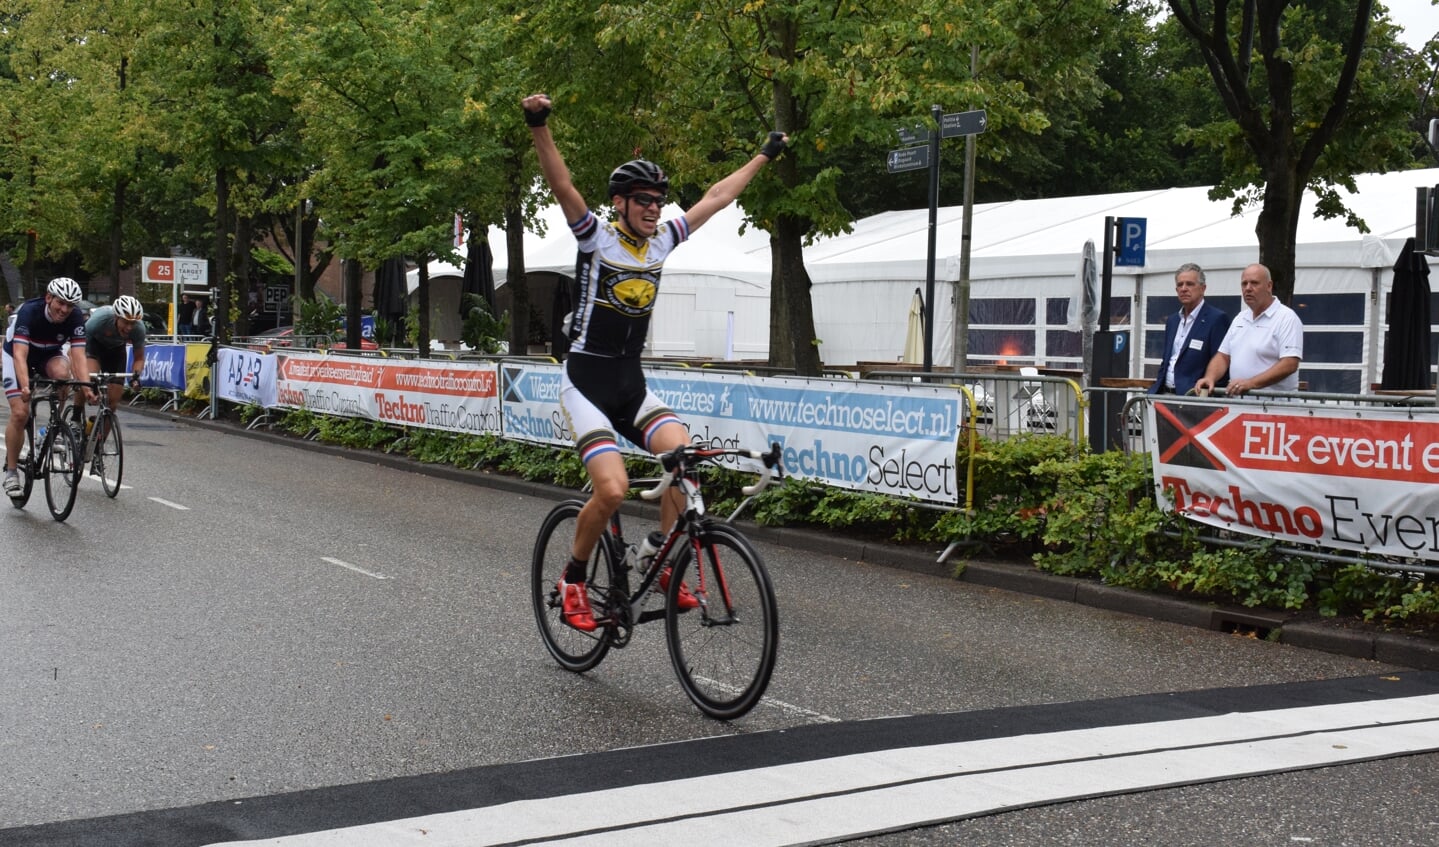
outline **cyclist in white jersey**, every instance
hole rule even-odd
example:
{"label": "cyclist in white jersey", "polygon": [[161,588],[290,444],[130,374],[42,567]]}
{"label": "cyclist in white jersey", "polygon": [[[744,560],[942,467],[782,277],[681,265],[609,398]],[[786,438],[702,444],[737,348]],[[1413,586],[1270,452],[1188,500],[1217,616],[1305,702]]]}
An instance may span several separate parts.
{"label": "cyclist in white jersey", "polygon": [[[561,386],[561,404],[592,483],[593,494],[579,514],[570,564],[560,586],[566,623],[587,632],[596,628],[584,583],[586,563],[604,529],[629,490],[629,481],[618,446],[617,433],[657,455],[688,442],[688,429],[645,385],[640,359],[666,256],[695,230],[736,199],[762,168],[784,151],[789,137],[772,131],[759,154],[715,184],[681,217],[661,222],[660,215],[667,199],[669,180],[659,166],[638,158],[614,170],[608,188],[616,219],[603,223],[592,212],[576,187],[546,123],[553,104],[548,96],[539,92],[521,100],[544,177],[579,244],[579,299],[569,327],[571,342]],[[678,502],[667,496],[662,502],[662,528],[667,530],[678,515]],[[698,601],[683,591],[679,605],[691,609]]]}

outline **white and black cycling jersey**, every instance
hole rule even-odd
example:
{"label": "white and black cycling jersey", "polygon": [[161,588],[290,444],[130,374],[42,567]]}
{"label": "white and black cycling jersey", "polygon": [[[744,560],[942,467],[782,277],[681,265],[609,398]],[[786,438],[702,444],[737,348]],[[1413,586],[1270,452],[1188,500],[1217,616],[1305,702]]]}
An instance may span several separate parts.
{"label": "white and black cycling jersey", "polygon": [[685,218],[679,217],[662,222],[652,237],[640,241],[612,223],[602,221],[589,211],[570,226],[579,246],[576,273],[578,296],[568,331],[571,352],[609,358],[638,358],[642,353],[650,318],[658,292],[663,263],[671,251],[690,237],[690,229]]}

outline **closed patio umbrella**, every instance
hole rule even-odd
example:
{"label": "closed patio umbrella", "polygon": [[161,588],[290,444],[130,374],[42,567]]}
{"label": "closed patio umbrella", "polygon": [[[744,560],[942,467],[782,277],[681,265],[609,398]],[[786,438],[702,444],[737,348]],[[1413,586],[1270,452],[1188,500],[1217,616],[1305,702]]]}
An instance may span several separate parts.
{"label": "closed patio umbrella", "polygon": [[1393,287],[1389,298],[1381,388],[1388,390],[1427,390],[1431,389],[1431,342],[1429,270],[1425,256],[1416,250],[1414,238],[1408,238],[1394,266]]}
{"label": "closed patio umbrella", "polygon": [[466,314],[465,295],[472,294],[482,297],[486,303],[491,315],[498,316],[493,268],[493,256],[487,238],[472,238],[469,242],[463,277],[460,304],[461,315]]}
{"label": "closed patio umbrella", "polygon": [[374,307],[377,317],[394,324],[405,317],[408,291],[405,260],[401,258],[391,258],[383,261],[375,277],[375,289],[373,299]]}
{"label": "closed patio umbrella", "polygon": [[924,364],[924,308],[923,299],[920,289],[916,288],[913,295],[909,309],[907,329],[903,354],[901,361],[910,364]]}

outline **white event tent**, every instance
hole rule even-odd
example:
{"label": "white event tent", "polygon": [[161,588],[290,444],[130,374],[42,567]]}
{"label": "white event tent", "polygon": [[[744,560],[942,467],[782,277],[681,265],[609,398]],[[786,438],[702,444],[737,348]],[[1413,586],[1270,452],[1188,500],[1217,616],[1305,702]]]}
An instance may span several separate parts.
{"label": "white event tent", "polygon": [[[1241,269],[1258,259],[1257,208],[1234,217],[1231,200],[1210,201],[1207,186],[1085,196],[977,204],[972,214],[970,351],[974,361],[976,335],[1009,336],[1016,327],[1028,327],[1031,343],[1012,350],[990,350],[983,361],[1080,367],[1077,350],[1048,351],[1046,335],[1069,327],[1067,308],[1055,312],[1077,292],[1081,250],[1086,239],[1102,247],[1105,216],[1147,219],[1147,248],[1144,267],[1116,267],[1111,297],[1128,300],[1131,308],[1114,310],[1145,329],[1162,332],[1162,315],[1157,323],[1146,315],[1146,298],[1173,297],[1173,273],[1181,263],[1194,261],[1206,269],[1209,296],[1238,298]],[[868,360],[897,361],[903,354],[910,297],[926,280],[928,209],[882,213],[856,222],[851,233],[819,240],[805,251],[823,359],[829,365]],[[1439,183],[1439,169],[1356,176],[1356,195],[1339,189],[1347,205],[1367,223],[1371,233],[1363,235],[1340,220],[1313,218],[1313,198],[1307,194],[1297,237],[1296,299],[1306,295],[1353,294],[1372,305],[1334,332],[1363,332],[1365,378],[1373,382],[1374,352],[1382,335],[1383,303],[1392,279],[1391,268],[1406,238],[1413,235],[1416,188]],[[934,365],[947,369],[952,359],[954,330],[953,297],[958,284],[963,213],[959,205],[937,210]],[[1132,346],[1131,374],[1141,375],[1147,362],[1142,334]],[[1324,328],[1306,323],[1306,335],[1322,345]],[[1355,369],[1355,362],[1340,362],[1333,367]],[[989,310],[975,301],[1003,303]]]}
{"label": "white event tent", "polygon": [[[648,356],[724,360],[766,358],[768,351],[770,265],[767,252],[768,236],[751,228],[742,234],[743,211],[733,203],[702,226],[666,260],[647,349]],[[557,205],[542,211],[544,235],[527,230],[524,237],[526,271],[531,284],[531,297],[547,320],[554,285],[573,279],[577,247]],[[493,272],[500,301],[506,302],[504,287],[509,272],[505,230],[493,227],[488,235],[495,256]],[[430,278],[462,277],[464,269],[438,260],[429,267]],[[671,203],[662,214],[665,219],[681,216],[684,210]],[[418,272],[409,272],[409,291],[418,287]],[[763,253],[745,251],[763,245]]]}
{"label": "white event tent", "polygon": [[[1146,333],[1162,332],[1163,315],[1149,314],[1149,306],[1173,297],[1172,272],[1183,262],[1196,262],[1207,270],[1209,297],[1237,299],[1240,272],[1258,257],[1255,207],[1235,217],[1230,200],[1210,201],[1208,186],[977,204],[972,215],[970,361],[1081,367],[1069,309],[1085,240],[1102,246],[1104,217],[1145,218],[1148,249],[1143,267],[1115,267],[1112,286],[1114,329],[1139,329],[1131,348],[1131,374],[1140,375],[1156,360],[1145,351]],[[1414,228],[1415,188],[1439,184],[1439,169],[1356,176],[1357,194],[1340,191],[1347,205],[1366,222],[1371,232],[1364,235],[1341,221],[1313,218],[1313,197],[1306,194],[1297,240],[1296,301],[1315,296],[1354,295],[1341,306],[1352,314],[1347,321],[1306,320],[1306,338],[1317,355],[1306,355],[1306,368],[1348,370],[1367,383],[1376,378],[1382,338],[1383,304],[1392,280],[1392,265]],[[881,213],[855,222],[850,233],[818,239],[804,250],[822,356],[827,365],[842,367],[861,361],[899,361],[903,354],[911,300],[926,281],[928,209]],[[768,355],[770,247],[767,233],[743,226],[743,210],[731,205],[700,229],[666,264],[648,355],[754,360]],[[948,205],[937,210],[934,366],[947,369],[953,356],[954,301],[959,275],[963,209]],[[546,235],[525,234],[526,264],[532,275],[572,276],[576,247],[556,208],[545,211]],[[496,285],[502,285],[507,270],[503,230],[492,229]],[[1327,334],[1363,353],[1340,361],[1322,355]],[[438,261],[430,267],[431,277],[460,276],[462,270]],[[671,204],[665,217],[682,213]]]}

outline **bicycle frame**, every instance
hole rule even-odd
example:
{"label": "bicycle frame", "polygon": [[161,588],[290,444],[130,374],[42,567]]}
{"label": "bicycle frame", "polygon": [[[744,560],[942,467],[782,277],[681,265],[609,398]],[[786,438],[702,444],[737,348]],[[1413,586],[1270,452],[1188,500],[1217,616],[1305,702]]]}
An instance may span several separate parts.
{"label": "bicycle frame", "polygon": [[[90,387],[97,395],[97,420],[99,416],[98,410],[102,409],[113,414],[114,409],[109,400],[108,386],[112,383],[121,383],[132,378],[130,373],[106,373],[91,373],[89,381],[69,380],[65,384],[77,387]],[[82,419],[76,422],[81,424],[81,439],[80,446],[82,453],[86,452],[91,443],[98,440],[99,434],[98,429],[92,432],[82,425],[86,404],[74,403],[74,407],[77,411],[77,417]]]}
{"label": "bicycle frame", "polygon": [[[35,483],[43,480],[49,509],[54,520],[65,521],[73,508],[78,477],[75,465],[77,445],[66,418],[67,388],[71,381],[35,376],[31,379],[31,395],[28,401],[29,416],[25,426],[25,440],[28,445],[28,454],[17,460],[17,468],[24,476],[21,493],[9,499],[14,507],[23,508],[28,502]],[[43,420],[35,413],[42,402],[49,404],[49,417]],[[57,457],[63,458],[62,466],[56,468]],[[44,426],[43,438],[40,430]]]}
{"label": "bicycle frame", "polygon": [[[613,560],[618,562],[615,587],[623,594],[624,613],[617,621],[610,616],[596,616],[600,625],[612,624],[618,628],[616,646],[623,647],[627,642],[634,625],[663,618],[664,608],[644,610],[643,605],[654,595],[651,590],[665,568],[674,565],[682,539],[697,558],[700,554],[698,536],[707,511],[701,485],[695,473],[698,465],[721,457],[737,455],[762,461],[767,470],[780,468],[778,444],[767,453],[734,449],[703,449],[686,445],[659,457],[664,473],[660,478],[633,480],[631,488],[641,488],[641,499],[656,501],[671,487],[678,487],[684,499],[684,507],[641,575],[638,587],[630,592],[628,576],[635,566],[631,556],[632,547],[625,542],[619,512],[612,515],[602,543],[610,543]],[[724,523],[731,523],[770,482],[772,476],[765,471],[755,484],[742,488],[746,498]],[[700,570],[700,596],[704,597],[706,574]],[[721,584],[721,594],[728,602],[728,587]],[[617,595],[611,605],[622,603]]]}
{"label": "bicycle frame", "polygon": [[[590,555],[583,585],[592,611],[594,626],[575,626],[566,617],[561,592],[571,561],[571,544],[585,502],[569,498],[554,507],[543,520],[531,559],[531,599],[540,634],[550,655],[565,669],[578,674],[596,668],[612,647],[626,647],[638,623],[662,619],[672,666],[686,695],[707,715],[722,720],[738,718],[760,701],[774,668],[779,635],[778,613],[774,590],[759,552],[729,523],[708,518],[699,479],[694,470],[701,464],[724,457],[745,457],[764,461],[758,482],[743,490],[751,498],[769,483],[772,470],[780,474],[778,447],[767,453],[730,449],[718,450],[685,445],[659,457],[664,474],[657,480],[637,481],[643,499],[656,500],[676,485],[684,506],[648,561],[636,562],[633,546],[625,543],[620,515],[613,515]],[[631,574],[639,569],[638,585],[633,587]]]}

